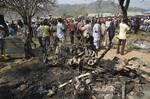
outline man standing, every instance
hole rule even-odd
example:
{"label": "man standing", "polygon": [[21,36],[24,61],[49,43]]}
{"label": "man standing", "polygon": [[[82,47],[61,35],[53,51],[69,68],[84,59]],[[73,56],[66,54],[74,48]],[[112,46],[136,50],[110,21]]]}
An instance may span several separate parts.
{"label": "man standing", "polygon": [[109,39],[109,47],[113,46],[112,45],[112,41],[115,35],[115,28],[114,21],[111,21],[110,25],[107,30],[108,31]]}
{"label": "man standing", "polygon": [[44,57],[43,62],[46,63],[48,62],[48,51],[50,43],[50,36],[49,32],[50,34],[50,29],[49,25],[48,20],[44,20],[44,23],[42,24],[44,24],[42,28],[43,29],[42,32],[43,45],[42,43],[44,56],[43,59]]}
{"label": "man standing", "polygon": [[[119,39],[117,51],[117,54],[119,54],[121,50],[121,56],[122,55],[124,55],[124,51],[126,42],[126,35],[127,33],[130,29],[131,28],[127,25],[125,20],[124,20],[120,23],[119,27],[120,26],[119,36],[118,37]],[[121,46],[121,49],[120,48]]]}
{"label": "man standing", "polygon": [[0,59],[4,53],[4,37],[5,33],[4,28],[1,24],[0,27],[0,50],[1,54],[0,52]]}
{"label": "man standing", "polygon": [[63,22],[64,21],[60,18],[58,19],[57,30],[57,36],[62,43],[64,42],[65,36],[65,28]]}
{"label": "man standing", "polygon": [[50,28],[48,22],[48,20],[44,20],[44,23],[42,24],[44,24],[42,28],[43,30],[42,31],[43,45],[43,53],[47,54],[45,53],[47,53],[50,42],[50,36],[49,31],[50,33]]}
{"label": "man standing", "polygon": [[74,37],[75,29],[75,25],[73,19],[70,19],[68,26],[69,32],[71,43],[72,44],[74,44]]}
{"label": "man standing", "polygon": [[100,45],[104,47],[108,46],[107,45],[107,32],[105,31],[107,31],[105,22],[103,20],[101,23],[101,44]]}
{"label": "man standing", "polygon": [[65,28],[63,22],[64,21],[60,18],[58,19],[57,30],[57,34],[56,34],[59,40],[59,43],[57,47],[56,48],[56,52],[54,53],[58,54],[61,50],[60,50],[62,46],[63,42],[64,44],[65,36]]}
{"label": "man standing", "polygon": [[106,48],[110,47],[109,46],[108,44],[109,38],[109,33],[108,29],[110,26],[110,24],[112,20],[111,18],[108,18],[105,23],[106,27],[106,31],[107,29],[105,36],[106,34]]}
{"label": "man standing", "polygon": [[17,29],[17,24],[14,23],[17,23],[12,20],[11,24],[10,25],[11,31],[12,29],[11,34],[12,36],[16,36],[17,35],[18,27]]}
{"label": "man standing", "polygon": [[[93,41],[91,42],[92,41],[88,39],[93,35],[91,35],[92,31],[92,27],[90,23],[90,20],[87,19],[85,23],[85,24],[81,29],[83,32],[83,42],[84,44],[89,43],[91,44]],[[92,43],[92,45],[93,45],[93,44]]]}
{"label": "man standing", "polygon": [[100,39],[101,31],[101,27],[99,23],[99,20],[96,20],[98,21],[94,24],[93,31],[94,44],[97,50],[98,48],[99,50],[100,44]]}
{"label": "man standing", "polygon": [[78,43],[81,42],[83,42],[83,31],[80,29],[84,26],[83,19],[81,17],[78,19],[77,28],[77,32],[76,36],[77,36]]}
{"label": "man standing", "polygon": [[140,27],[141,21],[141,19],[137,17],[135,20],[135,22],[134,33],[137,34]]}

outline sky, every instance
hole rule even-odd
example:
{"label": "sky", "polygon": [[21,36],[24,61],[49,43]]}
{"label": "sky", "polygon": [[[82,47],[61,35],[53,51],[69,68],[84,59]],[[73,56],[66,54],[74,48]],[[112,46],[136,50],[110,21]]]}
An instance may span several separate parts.
{"label": "sky", "polygon": [[[150,9],[150,0],[143,0],[145,1],[141,0],[131,0],[131,2],[130,6],[134,7],[138,7],[146,9]],[[56,1],[60,4],[76,4],[89,3],[96,1],[97,0],[58,0]],[[116,0],[110,0],[113,1],[118,1]],[[105,0],[105,1],[106,1],[107,0]]]}

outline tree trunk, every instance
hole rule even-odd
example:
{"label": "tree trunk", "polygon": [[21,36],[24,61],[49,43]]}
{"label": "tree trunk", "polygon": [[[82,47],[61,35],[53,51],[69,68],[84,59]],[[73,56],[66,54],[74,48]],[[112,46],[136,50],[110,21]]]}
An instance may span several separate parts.
{"label": "tree trunk", "polygon": [[26,34],[25,32],[25,36],[26,38],[24,47],[25,49],[24,48],[25,54],[25,58],[29,59],[28,58],[34,57],[34,54],[32,52],[32,45],[31,47],[32,39],[32,34],[33,34],[32,30],[32,26],[30,25],[32,25],[31,20],[32,17],[29,16],[29,17],[26,16],[24,17],[23,18],[25,25],[27,25],[28,29]]}
{"label": "tree trunk", "polygon": [[126,9],[122,9],[123,18],[126,22],[127,24],[128,20],[127,11]]}
{"label": "tree trunk", "polygon": [[[33,17],[27,16],[22,16],[22,18],[24,22],[24,23],[27,27],[28,29],[27,31],[31,36],[33,32],[32,29],[32,25],[31,27],[32,23],[31,18]],[[25,35],[27,36],[27,32]]]}
{"label": "tree trunk", "polygon": [[123,17],[126,21],[127,23],[128,19],[127,14],[128,7],[129,9],[130,0],[118,0],[120,6],[122,11]]}
{"label": "tree trunk", "polygon": [[32,37],[33,33],[32,28],[31,24],[32,25],[31,17],[29,15],[28,20],[28,28],[29,32],[28,30],[30,37]]}

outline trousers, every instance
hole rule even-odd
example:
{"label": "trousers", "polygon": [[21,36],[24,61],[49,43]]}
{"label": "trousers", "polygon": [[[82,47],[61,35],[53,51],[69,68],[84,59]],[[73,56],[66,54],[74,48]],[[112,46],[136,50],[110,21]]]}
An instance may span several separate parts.
{"label": "trousers", "polygon": [[0,39],[0,49],[1,53],[0,54],[4,54],[4,39]]}
{"label": "trousers", "polygon": [[124,39],[119,39],[118,44],[117,52],[118,54],[121,53],[121,55],[124,55],[124,51],[126,43],[126,39],[122,40]]}

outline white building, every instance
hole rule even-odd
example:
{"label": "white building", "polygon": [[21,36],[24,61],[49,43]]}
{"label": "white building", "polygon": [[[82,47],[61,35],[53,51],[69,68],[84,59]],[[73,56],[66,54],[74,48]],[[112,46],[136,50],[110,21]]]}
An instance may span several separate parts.
{"label": "white building", "polygon": [[144,15],[144,13],[139,11],[128,11],[128,16],[136,16],[141,15],[139,16]]}
{"label": "white building", "polygon": [[[140,11],[128,11],[128,16],[136,16],[141,15],[139,16],[144,15],[144,13]],[[100,13],[99,16],[107,17],[111,16],[112,17],[116,15],[113,13]],[[98,16],[98,13],[91,13],[87,15],[90,17]],[[118,14],[121,15],[121,14],[122,13]],[[149,14],[150,14],[150,13],[149,12]]]}
{"label": "white building", "polygon": [[91,13],[87,15],[89,16],[88,17],[100,16],[107,17],[112,16],[110,17],[116,16],[112,13]]}
{"label": "white building", "polygon": [[150,10],[146,11],[144,13],[145,16],[150,16]]}

